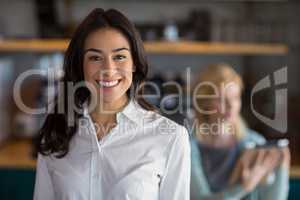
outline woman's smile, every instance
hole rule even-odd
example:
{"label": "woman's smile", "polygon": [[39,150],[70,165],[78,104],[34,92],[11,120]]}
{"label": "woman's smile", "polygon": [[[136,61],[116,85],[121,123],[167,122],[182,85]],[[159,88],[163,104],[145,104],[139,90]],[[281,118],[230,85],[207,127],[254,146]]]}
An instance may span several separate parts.
{"label": "woman's smile", "polygon": [[118,79],[114,80],[97,80],[96,83],[97,83],[99,87],[104,88],[112,88],[118,86],[121,81],[121,79]]}

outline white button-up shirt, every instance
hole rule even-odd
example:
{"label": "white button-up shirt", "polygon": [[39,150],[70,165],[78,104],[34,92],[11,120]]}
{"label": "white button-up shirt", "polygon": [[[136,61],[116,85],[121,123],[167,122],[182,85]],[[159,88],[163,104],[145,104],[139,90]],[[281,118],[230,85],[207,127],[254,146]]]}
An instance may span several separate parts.
{"label": "white button-up shirt", "polygon": [[190,186],[190,148],[187,130],[183,127],[168,119],[152,111],[147,111],[131,99],[121,112],[117,113],[117,124],[108,134],[98,141],[95,128],[90,116],[86,111],[82,118],[79,119],[79,128],[70,143],[70,149],[68,154],[64,157],[60,159],[52,155],[48,156],[38,155],[36,178],[34,194],[34,200],[152,200],[189,200]]}

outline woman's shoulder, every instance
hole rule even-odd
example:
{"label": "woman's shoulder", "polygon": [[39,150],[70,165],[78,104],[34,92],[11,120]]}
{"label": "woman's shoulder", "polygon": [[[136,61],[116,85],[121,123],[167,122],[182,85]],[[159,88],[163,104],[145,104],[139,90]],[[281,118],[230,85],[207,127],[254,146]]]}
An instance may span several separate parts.
{"label": "woman's shoulder", "polygon": [[47,168],[47,169],[51,168],[52,165],[50,164],[54,163],[57,158],[56,158],[54,154],[49,154],[45,155],[41,153],[38,153],[37,156],[37,168]]}
{"label": "woman's shoulder", "polygon": [[148,114],[149,118],[154,122],[162,134],[170,134],[175,136],[176,137],[186,137],[188,140],[189,134],[187,130],[186,127],[185,127],[170,119],[158,112],[153,111],[149,111]]}
{"label": "woman's shoulder", "polygon": [[164,141],[170,145],[175,143],[175,142],[182,145],[188,145],[189,147],[189,134],[186,128],[182,125],[181,125],[165,116],[159,112],[157,111],[149,110],[145,110],[144,108],[143,114],[141,117],[142,121],[141,125],[143,129],[147,130],[152,130],[151,136],[153,134],[160,138],[159,139],[159,140]]}
{"label": "woman's shoulder", "polygon": [[167,160],[181,158],[190,159],[190,152],[189,133],[185,127],[170,119],[158,112],[154,111],[148,111],[150,110],[144,112],[144,114],[142,117],[144,121],[143,124],[140,124],[140,128],[143,129],[140,139],[147,140],[147,142],[144,142],[144,148],[150,147],[153,151],[154,152],[159,152],[160,156],[165,156]]}
{"label": "woman's shoulder", "polygon": [[189,134],[188,133],[187,129],[182,125],[181,125],[165,116],[158,110],[147,110],[138,105],[137,108],[137,112],[138,110],[137,116],[139,116],[139,119],[143,121],[147,126],[147,124],[151,124],[153,126],[158,127],[162,132],[171,133],[175,133],[173,132],[180,133],[184,133],[184,135],[188,137]]}
{"label": "woman's shoulder", "polygon": [[241,140],[242,144],[246,145],[252,143],[261,145],[265,143],[266,141],[266,140],[263,135],[259,133],[252,129],[248,128],[246,128],[246,132],[245,137]]}

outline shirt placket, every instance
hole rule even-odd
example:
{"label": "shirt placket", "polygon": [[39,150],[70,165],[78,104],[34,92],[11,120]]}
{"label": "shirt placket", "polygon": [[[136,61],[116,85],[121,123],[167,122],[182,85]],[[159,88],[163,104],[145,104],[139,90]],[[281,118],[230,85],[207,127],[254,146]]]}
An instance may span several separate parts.
{"label": "shirt placket", "polygon": [[91,162],[91,176],[90,181],[91,179],[90,186],[90,200],[98,199],[101,200],[105,200],[104,198],[104,194],[102,190],[105,187],[102,187],[103,182],[102,179],[102,175],[104,171],[104,166],[106,165],[102,165],[103,161],[103,156],[104,150],[103,152],[104,145],[108,143],[111,139],[111,136],[115,133],[118,128],[116,127],[120,126],[120,123],[117,124],[117,126],[110,130],[110,132],[104,137],[99,141],[98,141],[95,128],[92,121],[90,117],[87,118],[89,118],[89,122],[91,126],[90,131],[91,138],[93,151],[92,153]]}
{"label": "shirt placket", "polygon": [[91,154],[90,173],[90,186],[89,190],[90,194],[90,200],[98,199],[101,200],[103,199],[102,195],[101,176],[101,171],[100,162],[102,153],[101,148],[101,146],[97,139],[96,131],[92,121],[90,117],[88,115],[88,120],[90,125],[89,130],[89,136],[90,134],[92,152]]}

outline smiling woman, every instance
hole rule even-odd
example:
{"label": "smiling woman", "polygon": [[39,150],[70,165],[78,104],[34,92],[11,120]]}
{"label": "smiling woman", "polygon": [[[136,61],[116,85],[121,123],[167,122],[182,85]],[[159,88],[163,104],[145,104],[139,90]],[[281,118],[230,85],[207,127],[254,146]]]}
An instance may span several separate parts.
{"label": "smiling woman", "polygon": [[113,102],[113,106],[121,107],[127,100],[127,95],[124,95],[130,87],[132,83],[132,72],[135,70],[133,66],[133,60],[131,54],[130,45],[128,41],[124,36],[124,35],[117,30],[112,28],[104,28],[91,33],[85,41],[84,68],[84,74],[85,80],[91,83],[95,88],[101,90],[95,94],[99,96],[102,104],[102,108],[104,108]]}
{"label": "smiling woman", "polygon": [[[190,148],[187,130],[183,127],[155,112],[152,106],[143,99],[143,83],[146,78],[148,67],[142,42],[138,33],[130,21],[118,11],[113,9],[105,11],[101,9],[94,9],[84,20],[75,31],[65,55],[63,85],[65,90],[59,92],[55,102],[54,110],[47,117],[39,135],[37,171],[34,195],[35,200],[83,199],[128,200],[189,200],[190,171]],[[74,96],[70,96],[68,92],[69,86],[83,83],[83,86],[77,88]],[[60,110],[60,103],[66,107],[66,111],[61,114]],[[68,123],[71,117],[75,116],[73,125]],[[63,98],[63,102],[58,101]]]}

